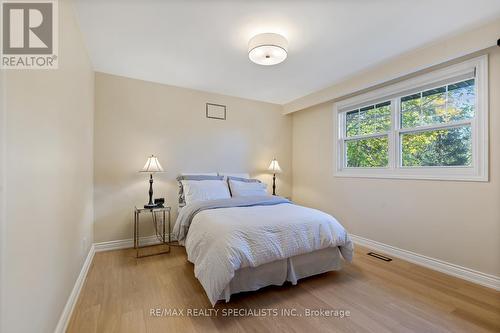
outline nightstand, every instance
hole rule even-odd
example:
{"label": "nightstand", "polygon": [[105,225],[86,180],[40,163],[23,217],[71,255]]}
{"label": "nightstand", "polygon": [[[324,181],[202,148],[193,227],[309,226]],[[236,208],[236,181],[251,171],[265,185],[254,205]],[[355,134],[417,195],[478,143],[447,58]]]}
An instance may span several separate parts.
{"label": "nightstand", "polygon": [[[136,258],[140,258],[155,255],[170,253],[170,246],[171,238],[170,240],[171,228],[171,207],[161,207],[151,208],[135,207],[134,212],[134,249],[136,249]],[[155,235],[152,237],[156,237],[159,243],[144,245],[140,246],[140,229],[141,221],[140,217],[145,214],[151,214],[151,218],[155,231]],[[156,253],[141,255],[140,253],[140,249],[153,247],[157,246],[166,246],[169,248]],[[168,240],[167,237],[167,231],[168,233]]]}

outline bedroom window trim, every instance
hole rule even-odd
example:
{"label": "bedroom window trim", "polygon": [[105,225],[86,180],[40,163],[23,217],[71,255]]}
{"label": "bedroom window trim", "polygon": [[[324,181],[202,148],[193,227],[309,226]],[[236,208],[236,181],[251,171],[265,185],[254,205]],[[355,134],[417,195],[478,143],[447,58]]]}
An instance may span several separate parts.
{"label": "bedroom window trim", "polygon": [[[336,141],[334,154],[335,160],[335,176],[340,177],[384,178],[469,181],[488,181],[488,159],[489,155],[488,138],[488,55],[483,55],[466,61],[427,73],[355,96],[335,103],[333,108],[336,132]],[[416,93],[466,80],[471,78],[475,79],[475,114],[472,118],[442,123],[403,128],[400,121],[400,98]],[[449,129],[467,125],[471,125],[471,142],[472,154],[470,166],[402,166],[402,155],[401,134],[418,133],[426,130],[443,129]],[[391,119],[390,130],[374,134],[347,136],[346,129],[346,114],[361,108],[381,103],[390,101]],[[347,167],[346,142],[356,140],[383,136],[388,136],[388,165],[384,167]]]}

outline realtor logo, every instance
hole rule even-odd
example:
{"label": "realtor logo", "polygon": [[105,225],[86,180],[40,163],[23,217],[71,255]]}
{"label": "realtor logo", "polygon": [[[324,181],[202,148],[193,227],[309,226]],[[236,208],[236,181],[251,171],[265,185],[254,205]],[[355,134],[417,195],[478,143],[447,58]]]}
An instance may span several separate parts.
{"label": "realtor logo", "polygon": [[43,1],[33,0],[29,2],[13,1],[2,1],[2,19],[2,42],[1,65],[2,69],[56,69],[58,65],[57,48],[57,18],[57,0],[47,0]]}

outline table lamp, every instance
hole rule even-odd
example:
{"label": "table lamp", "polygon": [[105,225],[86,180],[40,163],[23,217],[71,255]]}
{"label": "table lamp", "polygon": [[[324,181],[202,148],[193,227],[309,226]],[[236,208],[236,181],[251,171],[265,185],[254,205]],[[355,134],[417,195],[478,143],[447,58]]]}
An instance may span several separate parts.
{"label": "table lamp", "polygon": [[281,173],[282,171],[276,158],[273,158],[269,167],[268,170],[272,172],[273,174],[273,195],[276,195],[276,173]]}
{"label": "table lamp", "polygon": [[164,171],[159,162],[157,158],[153,155],[151,155],[147,160],[146,164],[145,165],[142,170],[138,171],[141,172],[145,172],[150,173],[149,186],[149,201],[147,205],[144,205],[144,208],[153,208],[157,206],[153,202],[153,173],[162,172]]}

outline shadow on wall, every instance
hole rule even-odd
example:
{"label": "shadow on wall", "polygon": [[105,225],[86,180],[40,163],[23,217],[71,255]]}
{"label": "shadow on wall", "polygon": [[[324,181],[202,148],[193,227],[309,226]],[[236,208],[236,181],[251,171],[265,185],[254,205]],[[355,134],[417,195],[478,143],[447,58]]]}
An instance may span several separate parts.
{"label": "shadow on wall", "polygon": [[[131,238],[133,233],[133,212],[134,206],[141,207],[148,202],[149,178],[149,172],[139,172],[143,167],[146,160],[152,154],[157,157],[165,172],[153,174],[154,181],[153,186],[154,193],[153,198],[165,198],[165,204],[172,208],[172,216],[171,227],[174,225],[178,209],[178,184],[176,180],[177,176],[184,172],[198,173],[213,172],[247,173],[267,184],[268,192],[272,193],[272,175],[267,170],[269,164],[274,156],[279,157],[270,147],[277,142],[266,142],[252,145],[248,132],[232,130],[228,133],[216,133],[212,135],[208,135],[206,141],[195,138],[179,139],[179,142],[167,141],[163,137],[160,141],[142,142],[137,146],[149,147],[145,149],[131,151],[126,145],[119,146],[111,153],[106,153],[106,160],[100,159],[96,165],[97,172],[94,185],[95,221],[94,225],[95,241],[99,242]],[[277,184],[277,194],[289,195],[289,184],[285,180],[289,170],[285,169],[285,174],[278,175]],[[146,229],[140,233],[146,235],[152,233],[153,229]]]}

